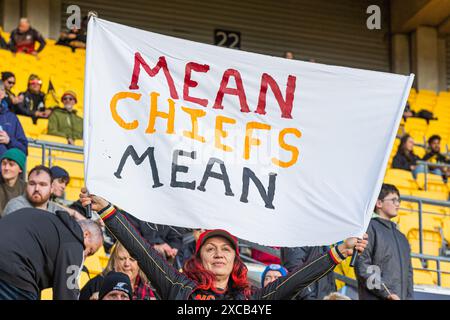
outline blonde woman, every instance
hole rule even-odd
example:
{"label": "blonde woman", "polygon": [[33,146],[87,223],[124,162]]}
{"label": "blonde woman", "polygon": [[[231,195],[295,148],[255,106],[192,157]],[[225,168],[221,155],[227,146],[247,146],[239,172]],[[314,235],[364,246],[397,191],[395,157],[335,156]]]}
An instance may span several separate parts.
{"label": "blonde woman", "polygon": [[99,275],[87,282],[85,286],[81,289],[79,300],[98,300],[98,295],[104,279],[107,274],[111,271],[121,272],[129,276],[133,289],[133,300],[154,300],[155,296],[145,275],[140,269],[136,260],[131,257],[126,249],[118,242],[117,242],[112,249],[110,258],[104,271]]}

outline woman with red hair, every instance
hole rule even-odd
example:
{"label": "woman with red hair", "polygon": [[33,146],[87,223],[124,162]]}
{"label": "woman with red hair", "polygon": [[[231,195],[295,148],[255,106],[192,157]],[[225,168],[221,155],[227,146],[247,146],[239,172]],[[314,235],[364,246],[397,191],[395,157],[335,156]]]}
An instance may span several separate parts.
{"label": "woman with red hair", "polygon": [[352,253],[354,248],[361,253],[367,245],[367,240],[363,239],[351,238],[333,248],[326,254],[282,277],[261,289],[254,289],[250,287],[247,276],[247,268],[240,258],[237,238],[224,230],[216,229],[203,232],[197,241],[195,253],[185,264],[184,273],[180,273],[176,270],[145,241],[121,211],[100,197],[87,194],[85,188],[79,196],[83,206],[91,204],[93,210],[98,212],[108,228],[122,245],[126,248],[132,257],[137,260],[140,267],[154,287],[157,298],[164,300],[184,300],[188,299],[201,300],[270,300],[291,299],[299,291],[325,275]]}

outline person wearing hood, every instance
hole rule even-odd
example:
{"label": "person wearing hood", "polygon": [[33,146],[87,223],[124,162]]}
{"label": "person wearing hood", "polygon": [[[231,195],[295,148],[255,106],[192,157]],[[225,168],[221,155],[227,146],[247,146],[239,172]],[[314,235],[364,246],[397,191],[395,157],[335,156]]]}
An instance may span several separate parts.
{"label": "person wearing hood", "polygon": [[49,135],[61,136],[67,138],[68,144],[73,144],[76,139],[83,139],[83,119],[77,115],[77,111],[73,108],[77,102],[77,97],[75,92],[68,90],[63,95],[61,99],[64,106],[64,108],[57,107],[53,108],[52,114],[49,119],[48,130]]}
{"label": "person wearing hood", "polygon": [[28,141],[26,137],[22,126],[17,117],[14,113],[9,110],[8,103],[8,99],[6,95],[5,89],[0,88],[0,158],[8,149],[15,148],[19,149],[26,154],[28,154]]}

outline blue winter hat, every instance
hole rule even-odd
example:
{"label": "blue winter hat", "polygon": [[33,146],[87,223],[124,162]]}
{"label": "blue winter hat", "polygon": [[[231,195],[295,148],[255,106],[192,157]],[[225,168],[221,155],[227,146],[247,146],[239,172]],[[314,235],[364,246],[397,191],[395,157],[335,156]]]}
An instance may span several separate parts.
{"label": "blue winter hat", "polygon": [[287,269],[282,266],[278,264],[271,264],[266,267],[261,276],[261,285],[264,286],[264,281],[266,274],[270,271],[279,271],[282,276],[286,276],[288,273]]}

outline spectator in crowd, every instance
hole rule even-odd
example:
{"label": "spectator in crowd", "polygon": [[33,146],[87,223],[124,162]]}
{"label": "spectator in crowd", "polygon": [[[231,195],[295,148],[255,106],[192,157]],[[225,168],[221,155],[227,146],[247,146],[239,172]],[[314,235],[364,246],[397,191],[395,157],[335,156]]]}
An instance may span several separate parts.
{"label": "spectator in crowd", "polygon": [[45,93],[41,91],[42,85],[42,80],[36,74],[31,74],[28,80],[28,87],[27,91],[20,93],[18,97],[22,96],[23,101],[17,105],[16,109],[16,113],[20,115],[28,116],[32,118],[34,124],[36,124],[38,118],[48,118],[51,113],[51,109],[47,109],[45,106]]}
{"label": "spectator in crowd", "polygon": [[154,296],[149,283],[144,273],[140,269],[136,260],[131,257],[126,249],[117,241],[112,250],[107,266],[103,272],[94,278],[88,281],[84,287],[80,290],[80,300],[98,300],[102,285],[110,272],[120,272],[128,275],[131,284],[133,288],[133,300],[153,300]]}
{"label": "spectator in crowd", "polygon": [[106,275],[102,285],[100,289],[99,296],[100,300],[133,300],[133,294],[129,277],[125,273],[111,271]]}
{"label": "spectator in crowd", "polygon": [[[443,164],[450,164],[450,157],[444,155],[440,153],[440,147],[441,137],[438,135],[432,135],[428,140],[429,152],[426,153],[422,160],[427,162]],[[444,176],[443,177],[445,181],[449,175],[450,177],[450,171],[448,167],[436,167],[430,166],[429,171],[435,174]]]}
{"label": "spectator in crowd", "polygon": [[0,192],[0,218],[3,217],[3,210],[8,202],[11,199],[23,194],[26,188],[26,184],[22,176],[25,171],[26,155],[20,150],[16,148],[12,148],[5,152],[1,157],[1,169]]}
{"label": "spectator in crowd", "polygon": [[420,166],[418,169],[416,162],[421,159],[416,155],[415,155],[413,150],[414,146],[414,140],[409,134],[405,134],[402,138],[396,154],[393,159],[392,168],[406,170],[411,171],[414,177],[416,177],[417,173],[421,171]]}
{"label": "spectator in crowd", "polygon": [[1,77],[4,89],[5,89],[6,98],[8,105],[9,110],[15,112],[13,111],[17,108],[15,106],[23,101],[23,96],[18,97],[14,96],[16,95],[11,91],[14,86],[16,82],[16,80],[15,76],[12,72],[6,71],[1,73]]}
{"label": "spectator in crowd", "polygon": [[397,225],[390,220],[398,215],[398,211],[400,204],[400,194],[398,190],[395,186],[388,184],[383,184],[375,208],[375,212],[373,217],[370,222],[368,229],[369,243],[366,249],[358,258],[355,267],[358,282],[359,300],[398,300],[413,299],[413,271],[411,261],[411,251],[407,238],[397,229]]}
{"label": "spectator in crowd", "polygon": [[26,186],[25,194],[19,196],[10,200],[7,204],[4,210],[4,216],[23,208],[36,208],[48,211],[54,213],[59,210],[64,210],[62,207],[50,200],[53,178],[50,169],[44,166],[37,166],[29,172],[27,185]]}
{"label": "spectator in crowd", "polygon": [[278,279],[278,278],[286,276],[288,273],[286,269],[282,266],[278,264],[271,264],[267,266],[266,267],[261,276],[261,286],[264,287]]}
{"label": "spectator in crowd", "polygon": [[61,98],[64,108],[54,107],[52,113],[49,118],[48,129],[48,134],[57,136],[61,136],[67,138],[68,143],[73,145],[76,139],[83,139],[83,119],[77,115],[77,110],[74,109],[74,106],[77,102],[77,98],[75,92],[71,91],[66,91]]}
{"label": "spectator in crowd", "polygon": [[[303,266],[323,255],[331,249],[327,246],[311,246],[308,247],[281,248],[280,253],[282,264],[289,272],[291,272],[300,265]],[[328,273],[327,275],[302,290],[295,298],[297,300],[322,300],[324,297],[332,292],[336,291],[335,277],[333,273]]]}
{"label": "spectator in crowd", "polygon": [[323,300],[351,300],[351,298],[338,292],[333,292],[323,298]]}
{"label": "spectator in crowd", "polygon": [[[31,54],[37,56],[39,52],[43,50],[46,44],[45,40],[39,32],[31,27],[29,20],[26,18],[21,18],[18,27],[12,31],[10,36],[9,47],[11,51],[15,53],[20,52]],[[39,43],[39,47],[36,51],[35,46],[36,41]]]}
{"label": "spectator in crowd", "polygon": [[67,46],[71,48],[74,53],[77,48],[82,49],[86,49],[87,30],[87,26],[88,18],[87,16],[83,18],[80,29],[74,27],[67,32],[61,32],[60,37],[56,43],[56,45],[60,45]]}
{"label": "spectator in crowd", "polygon": [[289,59],[294,59],[294,55],[292,51],[285,51],[284,54],[284,58]]}
{"label": "spectator in crowd", "polygon": [[9,149],[13,148],[17,148],[21,150],[26,154],[28,154],[28,141],[26,137],[22,126],[17,117],[14,113],[9,110],[8,105],[8,99],[4,89],[0,87],[0,156],[4,153]]}
{"label": "spectator in crowd", "polygon": [[137,261],[145,275],[150,279],[156,295],[163,300],[179,299],[210,300],[214,299],[233,300],[254,299],[252,300],[289,299],[302,289],[329,272],[347,256],[352,254],[354,248],[358,251],[363,251],[368,241],[362,239],[350,238],[314,261],[309,265],[275,281],[264,288],[258,289],[252,289],[249,284],[247,276],[247,269],[240,257],[237,239],[226,231],[217,229],[207,231],[201,234],[196,244],[196,251],[194,256],[186,262],[182,273],[178,272],[147,243],[126,218],[121,211],[113,206],[105,200],[95,195],[88,195],[84,187],[80,196],[83,206],[91,204],[93,209],[100,214],[107,227]]}
{"label": "spectator in crowd", "polygon": [[95,222],[89,220],[75,221],[65,212],[59,211],[55,214],[32,208],[25,208],[12,215],[0,219],[0,277],[0,300],[38,300],[41,290],[48,288],[53,288],[53,299],[60,299],[77,300],[79,293],[76,281],[77,275],[82,266],[84,258],[93,255],[102,245],[102,235],[101,230]]}
{"label": "spectator in crowd", "polygon": [[156,250],[171,263],[173,264],[179,252],[183,244],[183,239],[182,228],[177,228],[170,226],[156,224],[142,221],[125,212],[123,213],[134,226],[148,243],[152,244],[155,250]]}
{"label": "spectator in crowd", "polygon": [[58,166],[53,166],[50,170],[53,178],[52,185],[52,191],[51,200],[57,203],[63,204],[61,200],[63,199],[65,194],[65,190],[70,181],[70,177],[68,172],[65,169]]}
{"label": "spectator in crowd", "polygon": [[438,120],[431,111],[424,109],[419,110],[421,111],[416,112],[412,110],[410,105],[407,101],[406,104],[404,111],[403,116],[404,121],[406,122],[408,118],[412,117],[413,118],[419,118],[424,119],[429,125],[430,120]]}
{"label": "spectator in crowd", "polygon": [[64,210],[68,212],[70,216],[77,220],[86,219],[83,215],[79,213],[75,210],[56,203],[50,200],[52,193],[52,187],[53,177],[50,169],[44,166],[40,165],[35,167],[29,172],[27,184],[25,190],[25,194],[21,195],[10,200],[7,204],[3,212],[4,217],[22,208],[36,208],[48,211],[55,214],[58,210]]}

